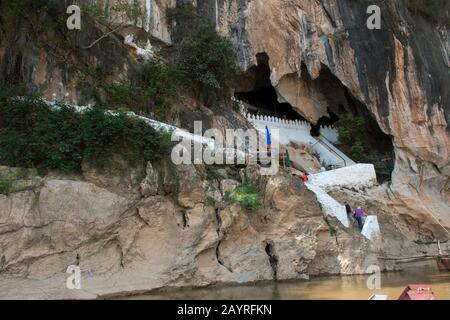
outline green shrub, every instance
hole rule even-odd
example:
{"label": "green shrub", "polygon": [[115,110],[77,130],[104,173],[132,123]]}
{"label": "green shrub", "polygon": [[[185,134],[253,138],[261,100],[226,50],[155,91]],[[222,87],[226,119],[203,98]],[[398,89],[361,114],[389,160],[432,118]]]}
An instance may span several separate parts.
{"label": "green shrub", "polygon": [[201,26],[193,36],[183,40],[178,47],[175,59],[176,67],[179,73],[181,81],[187,88],[191,89],[201,98],[206,102],[211,103],[229,93],[233,77],[238,69],[236,63],[236,57],[230,40],[217,34],[216,30],[211,26]]}
{"label": "green shrub", "polygon": [[129,160],[134,162],[142,160],[147,161],[154,161],[160,159],[161,156],[166,153],[170,145],[170,134],[157,131],[141,120],[129,117],[124,113],[119,111],[113,116],[107,114],[103,108],[95,107],[84,113],[80,125],[82,139],[84,147],[83,152],[83,157],[92,162],[98,166],[103,166],[108,157],[112,153],[123,153],[131,148]]}
{"label": "green shrub", "polygon": [[97,4],[85,4],[81,6],[81,9],[82,13],[86,14],[95,19],[103,23],[106,23],[106,19],[105,12],[103,8]]}
{"label": "green shrub", "polygon": [[0,129],[0,161],[4,164],[12,166],[28,167],[42,165],[47,168],[53,168],[65,171],[73,171],[78,168],[82,156],[81,152],[82,148],[78,127],[80,121],[79,115],[69,108],[64,106],[57,111],[52,112],[45,103],[36,98],[28,97],[21,100],[8,100],[7,104],[3,105],[5,116],[4,128]]}
{"label": "green shrub", "polygon": [[337,231],[335,227],[331,225],[327,226],[329,227],[329,232],[331,237],[335,237],[337,233]]}
{"label": "green shrub", "polygon": [[213,197],[209,196],[208,195],[207,200],[208,205],[214,208],[216,208],[217,204],[215,199]]}
{"label": "green shrub", "polygon": [[125,80],[118,83],[110,84],[106,86],[107,100],[107,104],[115,109],[126,109],[153,115],[157,118],[163,120],[171,120],[174,112],[174,103],[176,102],[177,80],[176,72],[172,66],[154,60],[150,60],[137,66],[137,78],[132,82]]}
{"label": "green shrub", "polygon": [[249,210],[254,211],[258,210],[260,206],[260,199],[261,197],[259,188],[253,185],[250,181],[246,179],[242,184],[238,186],[228,198],[228,202],[233,203],[239,204]]}
{"label": "green shrub", "polygon": [[17,186],[13,187],[14,182],[18,180],[22,180],[26,178],[30,175],[29,174],[26,169],[21,168],[23,169],[18,169],[15,173],[11,173],[6,175],[0,175],[0,194],[8,195],[9,193],[21,191],[26,189],[26,187],[21,186]]}
{"label": "green shrub", "polygon": [[[144,18],[144,11],[138,2],[133,3],[135,4],[130,4],[128,0],[118,0],[114,2],[114,4],[109,10],[109,14],[116,18],[116,20],[125,21],[132,21],[135,23],[137,23],[139,19]],[[83,4],[81,7],[82,12],[90,16],[94,19],[101,23],[105,24],[109,24],[108,19],[107,12],[105,12],[102,1],[95,4]]]}
{"label": "green shrub", "polygon": [[12,187],[13,181],[10,177],[4,176],[0,176],[0,194],[8,195],[9,194]]}
{"label": "green shrub", "polygon": [[230,89],[233,77],[238,70],[236,59],[236,55],[231,42],[229,39],[218,34],[212,25],[202,22],[194,6],[188,2],[168,10],[168,16],[173,26],[172,31],[175,41],[175,56],[174,58],[175,68],[183,85],[190,90],[206,103],[213,103],[228,94]]}
{"label": "green shrub", "polygon": [[107,104],[111,106],[116,110],[120,109],[124,109],[128,110],[150,112],[150,108],[145,105],[145,97],[143,97],[143,93],[141,88],[137,86],[132,85],[130,81],[124,80],[117,83],[110,84],[106,86],[107,100]]}
{"label": "green shrub", "polygon": [[139,119],[126,116],[122,111],[113,115],[109,114],[99,107],[95,107],[82,114],[76,112],[73,107],[65,105],[57,105],[56,110],[50,108],[41,100],[31,97],[20,99],[3,99],[0,103],[0,107],[4,114],[4,120],[0,128],[0,163],[10,166],[19,167],[42,167],[48,169],[54,169],[69,173],[80,171],[83,158],[97,165],[102,166],[112,152],[122,153],[127,152],[130,161],[150,161],[157,160],[168,151],[170,144],[170,134],[157,131]]}
{"label": "green shrub", "polygon": [[442,23],[449,25],[450,19],[449,15],[450,7],[450,1],[446,0],[406,0],[407,5],[410,10],[414,13],[420,13],[432,20],[437,22]]}
{"label": "green shrub", "polygon": [[133,21],[137,24],[138,19],[143,18],[144,14],[144,11],[138,1],[134,1],[133,5],[127,0],[117,0],[114,4],[111,9],[111,13],[115,16],[120,17],[121,20],[128,20]]}
{"label": "green shrub", "polygon": [[1,12],[5,11],[20,17],[35,13],[36,11],[47,7],[52,1],[46,0],[2,0],[0,4]]}
{"label": "green shrub", "polygon": [[206,171],[207,179],[209,182],[213,182],[217,180],[219,178],[219,174],[214,170],[209,167],[206,167]]}
{"label": "green shrub", "polygon": [[138,72],[140,85],[143,87],[144,95],[152,100],[155,109],[155,113],[167,114],[172,112],[171,108],[175,101],[178,82],[178,73],[172,65],[168,65],[155,60],[150,60],[140,65]]}
{"label": "green shrub", "polygon": [[172,27],[172,37],[175,42],[179,42],[184,39],[193,35],[194,32],[199,28],[201,24],[201,20],[196,8],[193,4],[189,2],[185,2],[174,7],[168,8],[166,14],[168,18],[169,23]]}
{"label": "green shrub", "polygon": [[335,125],[337,128],[340,142],[348,147],[350,152],[350,157],[354,160],[358,162],[370,163],[374,164],[378,176],[381,181],[390,180],[394,165],[392,157],[390,155],[378,153],[370,148],[365,139],[366,129],[366,120],[360,116],[354,116],[348,113],[341,116],[339,120]]}

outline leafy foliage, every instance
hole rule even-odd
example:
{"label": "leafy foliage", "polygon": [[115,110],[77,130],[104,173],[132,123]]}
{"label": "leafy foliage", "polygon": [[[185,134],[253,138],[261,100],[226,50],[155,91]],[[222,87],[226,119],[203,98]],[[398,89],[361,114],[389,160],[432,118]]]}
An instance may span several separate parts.
{"label": "leafy foliage", "polygon": [[329,229],[329,232],[331,237],[335,237],[337,233],[337,231],[335,227],[331,225],[328,225]]}
{"label": "leafy foliage", "polygon": [[[132,21],[137,23],[138,19],[143,17],[144,13],[138,1],[132,4],[127,0],[117,0],[111,8],[110,7],[109,14],[112,15],[116,20],[123,21]],[[85,4],[81,6],[82,12],[90,16],[103,24],[108,25],[108,19],[107,12],[104,10],[102,2],[98,2],[97,4]]]}
{"label": "leafy foliage", "polygon": [[119,1],[115,1],[115,3],[111,9],[112,14],[117,17],[120,17],[120,19],[124,20],[126,19],[137,22],[138,19],[143,16],[144,13],[138,1],[134,1],[132,5],[128,0],[117,0]]}
{"label": "leafy foliage", "polygon": [[29,175],[25,170],[21,169],[20,169],[15,172],[16,173],[3,174],[5,175],[0,175],[0,194],[8,195],[10,193],[21,191],[25,190],[26,188],[18,186],[14,186],[14,182],[18,180],[24,179]]}
{"label": "leafy foliage", "polygon": [[437,22],[447,24],[447,26],[450,22],[450,15],[449,17],[450,9],[450,1],[446,0],[406,0],[408,8],[412,11],[416,13],[417,12],[421,13],[427,17]]}
{"label": "leafy foliage", "polygon": [[260,197],[261,197],[259,188],[255,186],[247,179],[234,190],[232,194],[228,198],[228,202],[233,203],[239,204],[244,207],[252,211],[257,211],[260,206]]}
{"label": "leafy foliage", "polygon": [[27,14],[34,13],[39,10],[48,6],[51,1],[47,0],[2,0],[0,4],[1,8],[6,11],[17,16],[26,16]]}
{"label": "leafy foliage", "polygon": [[130,161],[138,161],[141,159],[145,161],[151,161],[158,160],[168,149],[170,145],[170,135],[166,133],[157,131],[141,120],[128,117],[125,113],[120,111],[112,115],[108,115],[106,111],[99,107],[95,107],[84,113],[82,117],[80,125],[83,144],[83,157],[101,167],[109,155],[114,152],[123,152],[131,146],[132,151]]}
{"label": "leafy foliage", "polygon": [[106,18],[104,10],[99,5],[95,4],[85,4],[81,6],[81,11],[91,17],[103,23],[104,24],[106,24]]}
{"label": "leafy foliage", "polygon": [[174,64],[182,83],[186,88],[191,90],[206,103],[213,103],[229,92],[233,77],[238,70],[236,62],[236,56],[231,41],[227,38],[223,37],[216,32],[214,26],[202,22],[192,4],[186,3],[169,10],[168,15],[174,26],[173,31],[176,40]]}
{"label": "leafy foliage", "polygon": [[4,120],[0,128],[0,163],[10,166],[31,167],[37,167],[60,170],[64,172],[80,172],[82,159],[85,159],[101,167],[112,152],[122,153],[131,149],[129,161],[149,161],[156,160],[166,153],[170,145],[170,138],[169,134],[157,131],[139,119],[129,117],[123,112],[109,114],[99,107],[95,107],[81,114],[76,112],[73,107],[65,105],[57,105],[53,110],[41,100],[31,97],[27,97],[19,99],[1,99],[0,106],[4,114]]}
{"label": "leafy foliage", "polygon": [[125,109],[154,115],[159,119],[164,119],[169,120],[174,112],[173,107],[176,100],[177,80],[176,71],[169,65],[154,60],[150,60],[139,65],[137,73],[137,78],[132,82],[126,80],[106,86],[107,98],[107,104],[112,106],[116,109]]}
{"label": "leafy foliage", "polygon": [[175,60],[176,68],[179,72],[182,81],[185,86],[197,92],[201,98],[208,102],[212,102],[224,94],[228,93],[232,83],[232,79],[237,70],[236,59],[234,51],[231,43],[228,39],[218,35],[213,26],[203,26],[198,28],[194,35],[183,40],[178,47]]}
{"label": "leafy foliage", "polygon": [[213,197],[209,196],[207,198],[207,202],[209,206],[215,208],[217,207],[217,203],[215,199]]}
{"label": "leafy foliage", "polygon": [[390,155],[377,153],[371,149],[367,142],[365,140],[365,134],[366,120],[360,116],[354,116],[348,113],[341,116],[338,122],[335,124],[338,130],[340,142],[350,148],[350,156],[356,161],[370,163],[374,164],[377,173],[381,181],[390,179],[393,168],[393,162]]}
{"label": "leafy foliage", "polygon": [[175,42],[179,42],[186,38],[191,37],[201,24],[201,20],[196,7],[189,2],[184,3],[180,4],[175,7],[171,7],[167,9],[167,15],[169,23],[172,25],[172,29],[173,39]]}
{"label": "leafy foliage", "polygon": [[8,195],[9,194],[13,184],[13,180],[11,177],[7,176],[0,176],[0,194]]}

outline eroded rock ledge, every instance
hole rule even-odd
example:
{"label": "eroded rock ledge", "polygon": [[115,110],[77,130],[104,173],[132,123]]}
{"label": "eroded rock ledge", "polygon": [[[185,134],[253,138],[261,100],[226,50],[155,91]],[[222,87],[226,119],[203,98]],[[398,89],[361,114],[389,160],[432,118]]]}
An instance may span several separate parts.
{"label": "eroded rock ledge", "polygon": [[[388,271],[397,268],[377,259],[381,252],[379,245],[369,242],[354,228],[345,229],[335,220],[324,220],[321,209],[313,194],[297,179],[284,173],[264,179],[257,175],[258,167],[248,167],[238,172],[228,168],[217,169],[216,178],[208,180],[204,166],[175,166],[156,164],[147,166],[146,173],[137,178],[144,168],[133,170],[118,178],[85,169],[83,176],[75,177],[48,176],[43,178],[36,177],[26,190],[0,197],[0,298],[89,298],[146,292],[154,289],[176,287],[195,287],[221,283],[233,284],[267,280],[308,279],[310,275],[331,274],[362,274],[370,264],[379,264]],[[264,202],[258,212],[250,212],[237,205],[227,205],[223,198],[225,193],[233,190],[239,183],[239,176],[250,176],[264,191]],[[421,249],[396,230],[383,231],[385,244],[382,249],[389,251],[392,247],[413,253]],[[77,263],[77,255],[82,272],[82,290],[67,290],[65,286],[67,266]],[[382,216],[382,228],[393,221],[387,213]],[[99,186],[100,181],[116,181],[111,187]],[[144,188],[150,181],[156,181],[150,193]],[[213,208],[207,201],[207,197],[215,197],[216,204]],[[331,226],[338,232],[334,236],[330,232]],[[389,241],[395,241],[396,247]]]}

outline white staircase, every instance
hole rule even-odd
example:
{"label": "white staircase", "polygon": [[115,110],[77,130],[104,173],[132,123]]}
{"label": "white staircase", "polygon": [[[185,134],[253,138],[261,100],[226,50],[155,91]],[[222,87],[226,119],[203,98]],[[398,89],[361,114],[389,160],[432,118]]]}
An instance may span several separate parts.
{"label": "white staircase", "polygon": [[[325,138],[321,136],[317,139],[310,135],[310,126],[307,122],[285,120],[269,117],[254,116],[246,114],[247,119],[261,132],[265,135],[265,127],[267,126],[271,129],[280,129],[279,139],[281,144],[287,144],[291,141],[303,143],[309,143],[319,147],[315,149],[323,158],[344,168],[311,175],[309,181],[306,185],[308,189],[314,192],[326,216],[334,216],[341,222],[344,227],[349,227],[349,220],[344,206],[327,194],[328,190],[334,187],[348,186],[353,187],[356,185],[364,187],[368,187],[376,184],[376,175],[373,165],[369,164],[356,164]],[[214,140],[190,133],[188,131],[148,118],[136,115],[134,112],[127,112],[128,116],[133,117],[137,117],[156,129],[161,129],[174,132],[176,136],[183,138],[187,138],[196,143],[208,146],[212,149],[216,149]],[[377,216],[369,216],[367,219],[363,229],[362,234],[369,239],[380,233]],[[74,106],[76,111],[82,113],[91,108],[90,106]],[[45,101],[51,108],[57,108],[57,104],[54,102]],[[330,136],[334,134],[332,128],[326,127],[327,135]],[[106,111],[112,115],[118,114],[113,111]]]}
{"label": "white staircase", "polygon": [[[289,120],[268,116],[254,115],[245,113],[243,103],[235,99],[232,99],[240,105],[241,114],[259,131],[265,133],[266,126],[271,130],[275,129],[279,130],[280,144],[286,145],[292,142],[301,143],[312,146],[319,156],[321,162],[325,164],[333,166],[338,169],[319,173],[310,176],[309,181],[306,185],[308,189],[314,192],[325,216],[332,216],[337,218],[341,222],[343,226],[348,228],[350,225],[345,206],[341,204],[326,192],[335,187],[341,187],[358,188],[371,187],[377,183],[375,170],[373,164],[357,164],[336,147],[333,143],[338,143],[338,133],[335,128],[328,126],[320,127],[320,137],[314,137],[310,135],[311,125],[307,122],[295,120]],[[379,233],[379,227],[376,216],[369,216],[363,230],[363,235],[370,240],[374,234]]]}
{"label": "white staircase", "polygon": [[348,218],[346,212],[345,206],[342,205],[333,198],[326,193],[323,189],[311,183],[306,183],[307,188],[313,192],[314,192],[318,201],[321,205],[323,213],[327,216],[332,216],[337,218],[341,222],[343,226],[347,228],[350,226]]}
{"label": "white staircase", "polygon": [[[306,185],[308,189],[315,193],[318,201],[321,205],[325,216],[334,216],[341,222],[344,227],[349,227],[350,225],[345,206],[338,202],[326,193],[334,188],[341,188],[343,187],[359,189],[368,188],[377,184],[375,168],[372,164],[357,164],[335,170],[327,171],[309,176],[309,181]],[[368,216],[363,227],[362,233],[367,239],[372,240],[380,231],[378,221],[376,216]]]}
{"label": "white staircase", "polygon": [[[259,132],[265,132],[266,125],[271,130],[278,129],[280,138],[279,144],[283,145],[287,145],[291,142],[294,142],[312,146],[319,156],[320,162],[339,168],[355,164],[355,162],[348,157],[332,144],[325,136],[315,137],[311,136],[311,125],[305,121],[293,120],[289,120],[268,116],[255,115],[243,113],[243,115]],[[337,142],[337,129],[330,127],[322,127],[321,131],[331,139]]]}

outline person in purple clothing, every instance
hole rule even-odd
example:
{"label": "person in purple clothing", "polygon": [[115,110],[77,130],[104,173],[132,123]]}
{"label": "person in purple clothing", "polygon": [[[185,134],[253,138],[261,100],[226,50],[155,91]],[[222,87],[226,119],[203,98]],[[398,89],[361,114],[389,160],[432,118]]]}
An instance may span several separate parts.
{"label": "person in purple clothing", "polygon": [[355,211],[354,213],[354,217],[358,224],[359,230],[362,231],[363,227],[363,223],[362,218],[365,214],[365,212],[360,208],[362,207],[358,207]]}

